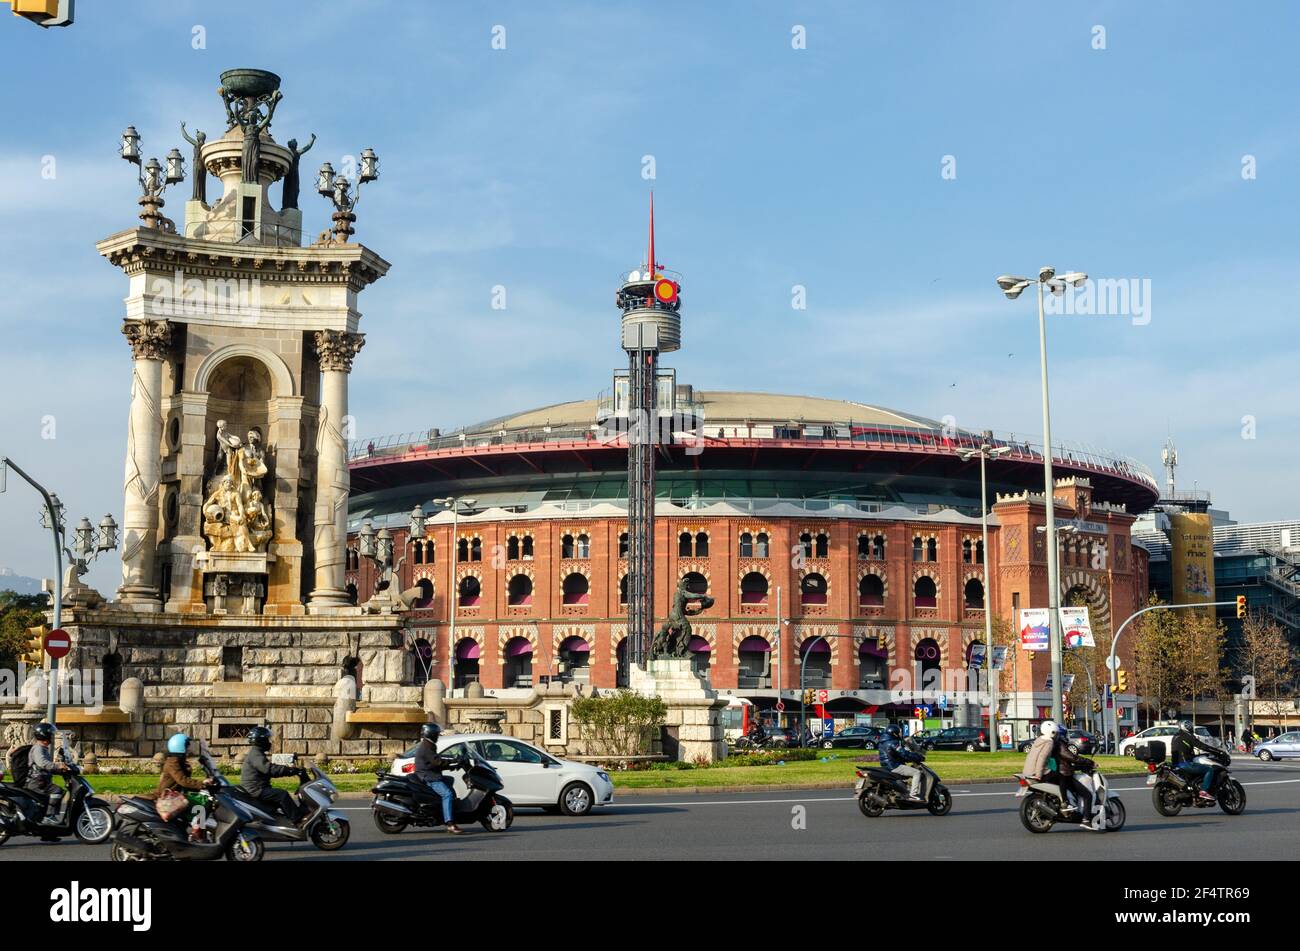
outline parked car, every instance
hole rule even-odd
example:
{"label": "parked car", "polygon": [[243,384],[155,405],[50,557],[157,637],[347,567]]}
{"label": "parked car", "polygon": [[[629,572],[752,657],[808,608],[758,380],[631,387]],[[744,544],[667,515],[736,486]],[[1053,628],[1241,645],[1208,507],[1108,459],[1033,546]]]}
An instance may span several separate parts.
{"label": "parked car", "polygon": [[829,737],[817,737],[817,744],[826,749],[843,748],[876,749],[884,732],[880,727],[855,725],[835,733]]}
{"label": "parked car", "polygon": [[1256,744],[1252,754],[1264,761],[1289,758],[1300,758],[1300,732],[1293,731],[1282,734],[1274,738],[1262,741]]}
{"label": "parked car", "polygon": [[[1103,744],[1108,744],[1108,740],[1100,736],[1081,729],[1072,728],[1067,731],[1067,735],[1073,749],[1077,753],[1087,756],[1092,756],[1102,752]],[[1026,753],[1038,737],[1033,735],[1016,742],[1016,749],[1022,753]]]}
{"label": "parked car", "polygon": [[[444,733],[438,741],[438,750],[442,755],[454,758],[463,754],[467,746],[488,761],[499,773],[504,783],[502,793],[516,808],[530,806],[574,816],[587,815],[594,806],[610,804],[613,800],[613,784],[607,772],[592,765],[558,758],[527,742],[499,734],[464,734]],[[414,747],[394,759],[390,772],[400,775],[414,771]],[[460,772],[452,771],[456,795],[463,798],[468,793]]]}
{"label": "parked car", "polygon": [[914,744],[924,746],[925,742],[938,736],[943,730],[936,728],[934,729],[925,729],[909,735],[907,739]]}
{"label": "parked car", "polygon": [[[1133,736],[1122,739],[1118,747],[1118,754],[1132,756],[1138,747],[1145,747],[1151,740],[1161,740],[1167,744],[1170,738],[1178,732],[1179,728],[1176,724],[1158,724],[1140,732]],[[1219,748],[1223,748],[1222,743],[1217,739],[1204,726],[1196,726],[1194,730],[1199,739]]]}
{"label": "parked car", "polygon": [[924,741],[923,746],[924,750],[963,750],[970,752],[982,750],[987,751],[989,747],[987,733],[984,729],[976,727],[952,727],[940,731],[938,735]]}

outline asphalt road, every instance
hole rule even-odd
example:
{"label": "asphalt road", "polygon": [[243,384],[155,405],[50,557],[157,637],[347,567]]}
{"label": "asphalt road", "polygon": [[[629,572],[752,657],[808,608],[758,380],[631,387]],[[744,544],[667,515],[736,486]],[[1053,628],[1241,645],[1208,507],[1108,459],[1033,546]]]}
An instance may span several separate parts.
{"label": "asphalt road", "polygon": [[[511,830],[492,834],[475,825],[467,836],[453,837],[435,828],[385,835],[375,829],[365,800],[341,801],[354,825],[351,841],[340,853],[323,853],[306,845],[269,844],[265,861],[414,860],[600,860],[717,859],[873,860],[1052,859],[1088,860],[1197,859],[1294,859],[1300,855],[1300,764],[1241,764],[1233,773],[1246,788],[1248,803],[1245,814],[1231,818],[1215,808],[1189,810],[1172,819],[1157,815],[1142,779],[1117,779],[1113,784],[1127,808],[1127,824],[1121,832],[1101,834],[1063,825],[1042,836],[1028,833],[1019,822],[1014,785],[955,785],[953,812],[939,819],[924,812],[888,812],[876,820],[861,816],[847,783],[845,790],[779,791],[708,795],[623,796],[614,804],[583,818],[569,818],[521,809]],[[41,843],[19,837],[0,848],[0,861],[108,859],[108,847]]]}

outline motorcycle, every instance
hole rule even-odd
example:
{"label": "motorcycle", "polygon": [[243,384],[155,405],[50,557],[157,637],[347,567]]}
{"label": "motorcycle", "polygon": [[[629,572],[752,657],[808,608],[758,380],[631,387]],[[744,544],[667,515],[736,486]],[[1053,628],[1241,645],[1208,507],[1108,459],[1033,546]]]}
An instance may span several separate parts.
{"label": "motorcycle", "polygon": [[265,846],[261,838],[246,827],[255,819],[252,812],[233,792],[234,786],[218,783],[219,771],[206,749],[199,755],[199,761],[210,782],[202,791],[188,795],[193,806],[183,814],[190,817],[188,821],[181,817],[163,818],[158,812],[154,801],[139,797],[125,797],[117,810],[111,855],[112,861],[209,861],[224,858],[230,861],[254,862],[263,860]]}
{"label": "motorcycle", "polygon": [[349,841],[351,824],[341,811],[330,808],[338,797],[338,790],[323,772],[314,766],[304,775],[300,775],[298,788],[292,794],[302,812],[304,803],[308,804],[307,810],[296,824],[270,804],[258,799],[239,786],[231,784],[224,776],[217,776],[218,785],[227,789],[253,816],[247,828],[265,841],[296,842],[309,841],[321,851],[334,851],[340,849]]}
{"label": "motorcycle", "polygon": [[944,816],[952,809],[953,797],[933,770],[924,764],[924,754],[918,751],[922,761],[911,763],[923,773],[922,787],[930,790],[923,800],[910,798],[911,778],[880,767],[865,767],[856,769],[857,780],[855,787],[859,808],[863,815],[872,818],[880,816],[887,809],[911,810],[925,808],[934,816]]}
{"label": "motorcycle", "polygon": [[[1016,796],[1021,800],[1019,812],[1022,823],[1028,831],[1036,833],[1048,832],[1058,822],[1067,820],[1066,805],[1077,811],[1079,803],[1072,799],[1067,803],[1062,801],[1060,786],[1054,781],[1035,780],[1020,774],[1016,774],[1020,788]],[[1098,831],[1113,832],[1122,830],[1126,820],[1126,811],[1121,799],[1111,793],[1104,777],[1090,760],[1081,760],[1075,778],[1091,791],[1097,815],[1105,815],[1102,827],[1090,826]],[[1077,824],[1088,825],[1087,821],[1080,819]]]}
{"label": "motorcycle", "polygon": [[1211,767],[1211,784],[1208,792],[1215,798],[1208,800],[1199,797],[1200,781],[1182,775],[1166,759],[1166,748],[1163,742],[1153,741],[1135,752],[1137,760],[1146,762],[1149,773],[1147,783],[1152,789],[1153,803],[1157,812],[1166,817],[1176,816],[1186,807],[1202,808],[1217,805],[1225,814],[1233,816],[1242,814],[1246,806],[1246,793],[1241,784],[1231,776],[1229,769],[1230,755],[1225,752],[1209,752],[1197,756],[1194,761]]}
{"label": "motorcycle", "polygon": [[[409,776],[380,772],[373,788],[372,816],[376,827],[385,834],[398,834],[408,826],[429,827],[443,825],[441,798],[413,775]],[[463,770],[468,795],[456,800],[453,806],[453,818],[456,824],[478,822],[488,831],[499,832],[507,830],[514,821],[513,803],[499,793],[504,784],[498,772],[485,760],[471,752],[450,767]]]}
{"label": "motorcycle", "polygon": [[58,748],[58,755],[68,768],[64,773],[66,789],[54,822],[43,822],[48,801],[46,796],[25,788],[29,770],[30,744],[13,749],[11,756],[12,782],[6,782],[4,769],[0,766],[0,846],[14,835],[27,835],[46,841],[55,841],[73,835],[85,844],[98,844],[106,842],[113,830],[113,813],[110,804],[95,796],[95,790],[84,777],[75,759],[66,748]]}

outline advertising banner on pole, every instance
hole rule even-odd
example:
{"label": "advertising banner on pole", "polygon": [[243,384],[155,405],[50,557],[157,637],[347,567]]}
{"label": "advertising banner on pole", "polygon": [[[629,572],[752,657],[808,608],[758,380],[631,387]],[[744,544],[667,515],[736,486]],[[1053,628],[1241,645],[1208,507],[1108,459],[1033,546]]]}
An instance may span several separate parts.
{"label": "advertising banner on pole", "polygon": [[1005,667],[1008,654],[1008,648],[1004,646],[993,647],[992,664],[993,671],[1002,671]]}
{"label": "advertising banner on pole", "polygon": [[1066,648],[1090,647],[1096,646],[1091,629],[1088,608],[1084,607],[1062,607],[1058,609],[1063,641]]}
{"label": "advertising banner on pole", "polygon": [[1020,610],[1020,622],[1021,626],[1019,636],[1021,649],[1029,651],[1048,651],[1050,646],[1049,609],[1043,608],[1028,608]]}

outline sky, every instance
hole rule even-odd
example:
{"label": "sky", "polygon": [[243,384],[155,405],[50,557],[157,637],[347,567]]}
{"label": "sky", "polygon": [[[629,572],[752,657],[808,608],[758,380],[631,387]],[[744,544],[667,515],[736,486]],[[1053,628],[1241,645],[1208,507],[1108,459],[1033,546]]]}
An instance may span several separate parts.
{"label": "sky", "polygon": [[[374,147],[382,176],[363,190],[356,237],[393,264],[359,299],[367,342],[352,371],[350,401],[360,438],[443,427],[598,394],[623,360],[613,298],[620,274],[644,261],[648,194],[654,189],[659,262],[683,274],[683,348],[663,361],[698,389],[810,394],[897,408],[971,429],[1042,433],[1036,310],[1031,293],[1008,302],[992,279],[1050,266],[1132,286],[1144,305],[1121,313],[1048,317],[1053,437],[1103,446],[1160,470],[1160,448],[1170,433],[1180,449],[1179,488],[1205,488],[1241,522],[1298,516],[1293,474],[1300,469],[1294,288],[1300,144],[1295,101],[1300,5],[1288,3],[749,2],[745,3],[181,2],[79,0],[73,27],[47,31],[0,16],[0,282],[0,449],[60,494],[71,518],[121,513],[131,354],[120,332],[126,278],[94,252],[95,241],[136,224],[136,172],[115,154],[121,129],[135,124],[147,156],[188,149],[178,125],[222,133],[218,73],[240,65],[274,70],[285,92],[271,130],[277,140],[318,138],[304,171]],[[35,494],[12,475],[0,503],[0,565],[36,578],[53,573]],[[306,186],[301,201],[309,233],[326,228],[330,206]],[[96,563],[89,580],[110,594],[121,572],[112,554]],[[180,214],[189,183],[169,191],[167,212]],[[506,288],[505,309],[492,307],[495,287]]]}

